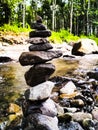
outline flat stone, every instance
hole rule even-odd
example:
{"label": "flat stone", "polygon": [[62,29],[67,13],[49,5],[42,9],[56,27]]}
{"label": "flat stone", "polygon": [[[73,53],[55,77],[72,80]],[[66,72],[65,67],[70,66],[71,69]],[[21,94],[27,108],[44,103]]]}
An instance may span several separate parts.
{"label": "flat stone", "polygon": [[31,38],[25,41],[31,44],[40,44],[49,43],[49,40],[48,42],[47,38],[36,37],[32,37],[34,38]]}
{"label": "flat stone", "polygon": [[49,43],[44,43],[46,44],[41,44],[33,45],[29,46],[29,51],[45,51],[53,48],[51,44]]}
{"label": "flat stone", "polygon": [[31,38],[36,37],[43,37],[43,38],[51,36],[51,31],[49,30],[42,30],[40,31],[31,31],[29,34],[30,39]]}
{"label": "flat stone", "polygon": [[46,99],[50,97],[52,90],[54,87],[54,83],[50,81],[46,81],[46,82],[40,84],[33,87],[29,87],[31,88],[29,89],[25,92],[25,96],[27,100],[33,101],[37,101]]}
{"label": "flat stone", "polygon": [[41,24],[43,23],[35,22],[37,23],[32,23],[31,26],[32,29],[42,30],[46,30],[47,29],[45,25]]}
{"label": "flat stone", "polygon": [[54,73],[55,69],[55,66],[53,64],[49,63],[44,63],[46,64],[39,64],[32,67],[25,73],[25,78],[27,85],[31,86],[32,87],[39,84],[48,80],[50,76]]}
{"label": "flat stone", "polygon": [[40,63],[44,63],[51,60],[55,58],[57,58],[61,56],[62,56],[62,52],[60,51],[54,51],[50,50],[52,51],[36,51],[28,52],[24,52],[20,55],[19,60],[20,64],[24,66],[28,65],[39,64]]}

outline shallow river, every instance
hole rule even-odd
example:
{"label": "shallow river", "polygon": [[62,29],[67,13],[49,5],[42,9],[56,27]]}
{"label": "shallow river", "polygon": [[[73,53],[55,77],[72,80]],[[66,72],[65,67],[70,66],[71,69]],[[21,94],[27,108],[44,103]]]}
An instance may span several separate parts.
{"label": "shallow river", "polygon": [[[24,77],[25,72],[32,66],[25,66],[27,67],[22,66],[17,62],[18,63],[14,62],[8,62],[10,63],[0,64],[0,104],[5,101],[14,101],[19,95],[24,93],[24,91],[29,87],[26,84]],[[74,73],[78,73],[82,70],[90,70],[96,67],[98,67],[98,60],[95,62],[94,63],[93,59],[91,63],[91,58],[90,58],[87,63],[87,61],[85,57],[83,61],[82,62],[82,58],[80,61],[76,60],[68,59],[69,60],[59,59],[52,60],[52,63],[56,66],[56,70],[52,76],[67,76],[72,77]],[[98,55],[97,56],[95,59],[93,57],[94,61],[96,58],[98,58]]]}
{"label": "shallow river", "polygon": [[[1,108],[5,106],[4,105],[11,102],[15,102],[17,98],[18,98],[25,93],[23,92],[30,86],[27,86],[25,81],[24,76],[25,72],[32,66],[25,66],[27,67],[22,66],[17,62],[10,62],[8,63],[0,64],[0,104]],[[51,62],[56,66],[56,70],[52,76],[62,76],[73,77],[75,73],[77,76],[81,71],[82,70],[88,70],[88,71],[97,67],[98,68],[98,55],[94,55],[92,59],[91,58],[88,58],[88,62],[86,58],[79,60],[77,60],[77,57],[75,60],[71,59],[66,60],[62,59],[56,59]],[[96,58],[97,60],[95,60]]]}
{"label": "shallow river", "polygon": [[[29,66],[25,66],[27,67],[22,66],[17,62],[18,63],[14,62],[8,62],[10,63],[2,64],[0,66],[0,104],[3,103],[8,102],[6,101],[11,102],[16,101],[14,100],[20,96],[20,94],[23,94],[24,92],[28,87],[26,84],[24,77],[25,72],[31,67]],[[71,75],[72,75],[73,71],[77,68],[78,63],[75,61],[65,61],[61,59],[57,60],[53,60],[53,64],[56,66],[56,70],[54,74],[52,76],[56,75],[59,76],[66,76],[66,74]]]}

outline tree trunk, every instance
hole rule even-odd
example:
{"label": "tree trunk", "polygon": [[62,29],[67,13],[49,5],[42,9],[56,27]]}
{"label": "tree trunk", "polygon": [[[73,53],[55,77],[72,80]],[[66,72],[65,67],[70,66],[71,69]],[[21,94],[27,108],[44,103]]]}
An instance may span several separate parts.
{"label": "tree trunk", "polygon": [[88,4],[87,13],[87,35],[91,34],[90,33],[90,28],[89,17],[90,5],[90,0],[88,0]]}
{"label": "tree trunk", "polygon": [[72,33],[72,29],[73,19],[73,0],[71,0],[71,4],[70,2],[71,6],[70,15],[70,33]]}
{"label": "tree trunk", "polygon": [[23,0],[23,29],[25,26],[25,18],[26,6],[26,2],[27,1]]}

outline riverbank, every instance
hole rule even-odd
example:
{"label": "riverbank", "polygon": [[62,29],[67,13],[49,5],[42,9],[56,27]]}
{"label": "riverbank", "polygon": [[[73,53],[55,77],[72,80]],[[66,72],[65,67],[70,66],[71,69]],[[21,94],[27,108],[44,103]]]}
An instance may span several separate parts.
{"label": "riverbank", "polygon": [[8,45],[4,46],[4,45],[0,47],[0,57],[8,57],[12,59],[14,61],[18,61],[18,59],[20,55],[23,51],[28,51],[28,46],[31,44],[17,44],[19,45],[15,44],[13,45]]}

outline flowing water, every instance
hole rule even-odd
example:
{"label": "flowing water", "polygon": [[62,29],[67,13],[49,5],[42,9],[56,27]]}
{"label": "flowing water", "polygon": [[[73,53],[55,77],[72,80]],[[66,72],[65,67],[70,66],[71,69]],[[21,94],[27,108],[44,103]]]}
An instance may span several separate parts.
{"label": "flowing water", "polygon": [[[22,66],[17,62],[18,63],[14,62],[8,62],[10,63],[2,64],[0,66],[0,105],[4,103],[5,104],[7,102],[12,102],[16,100],[20,95],[24,93],[24,92],[28,87],[25,81],[24,75],[26,71],[31,67],[29,66],[25,66],[27,67]],[[61,59],[57,60],[53,60],[53,64],[56,66],[56,70],[55,73],[51,76],[56,76],[54,75],[61,76],[65,76],[67,74],[71,75],[73,72],[77,67],[78,64],[75,60],[74,62],[70,61],[65,61]]]}
{"label": "flowing water", "polygon": [[[24,92],[28,87],[25,81],[24,76],[25,72],[31,67],[29,66],[22,66],[18,63],[20,62],[11,62],[4,64],[0,64],[0,101],[1,99],[0,104],[3,101],[9,101],[7,102],[13,101],[21,94],[25,93]],[[66,76],[66,75],[70,77],[72,77],[74,73],[80,69],[80,70],[85,69],[83,70],[88,70],[93,69],[93,68],[98,66],[98,64],[97,64],[93,62],[93,64],[92,64],[88,62],[87,61],[87,65],[84,61],[86,60],[80,61],[84,63],[81,63],[81,65],[79,65],[79,61],[77,60],[68,60],[60,59],[56,59],[51,62],[56,66],[56,69],[53,75],[51,76]],[[96,66],[93,65],[96,64]]]}

